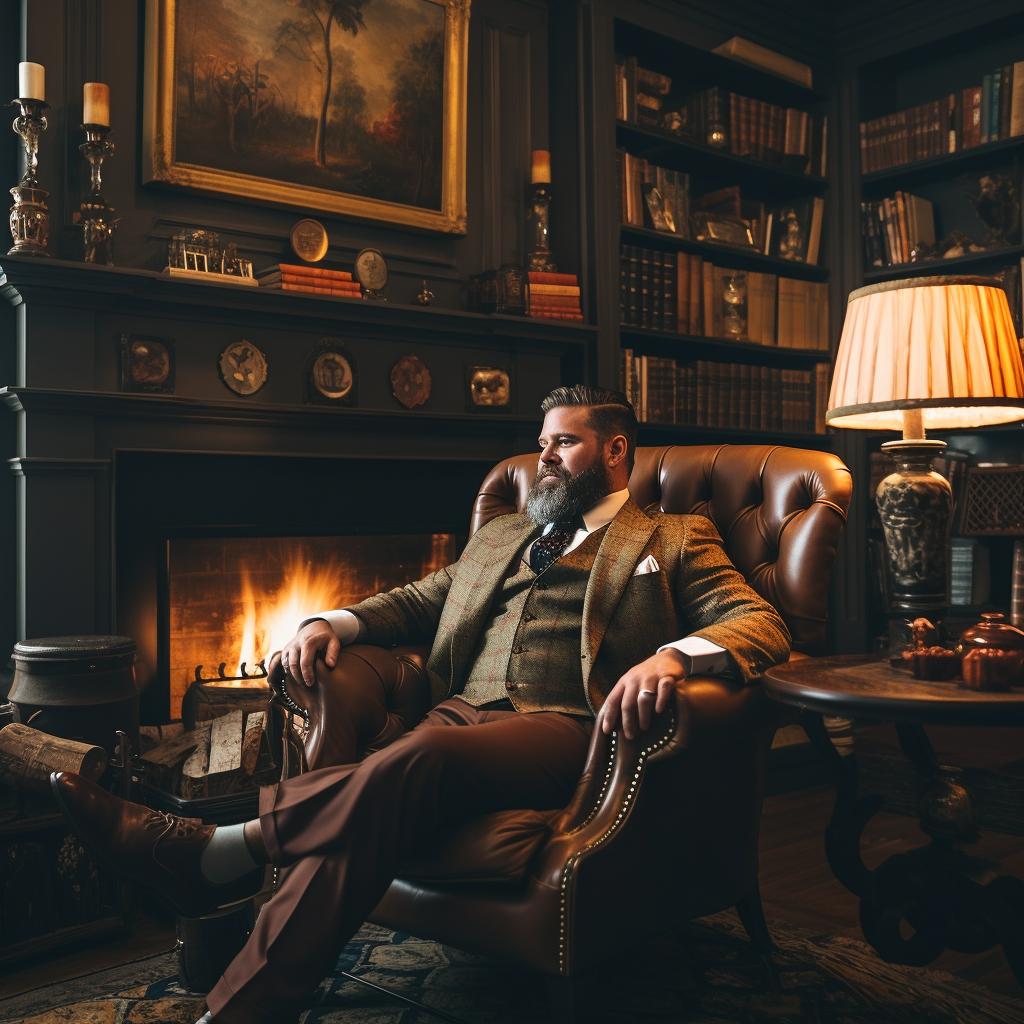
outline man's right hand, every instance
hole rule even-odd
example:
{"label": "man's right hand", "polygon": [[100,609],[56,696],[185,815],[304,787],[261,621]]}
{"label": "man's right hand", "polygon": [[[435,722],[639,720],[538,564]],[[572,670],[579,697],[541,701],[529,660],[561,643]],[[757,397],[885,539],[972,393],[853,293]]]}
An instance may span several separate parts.
{"label": "man's right hand", "polygon": [[291,676],[292,680],[303,682],[311,688],[315,683],[315,674],[314,667],[317,656],[323,654],[326,665],[330,668],[334,667],[341,649],[341,644],[333,629],[326,620],[318,619],[307,624],[278,652],[273,653],[268,664],[268,673],[273,675],[279,661],[285,673]]}

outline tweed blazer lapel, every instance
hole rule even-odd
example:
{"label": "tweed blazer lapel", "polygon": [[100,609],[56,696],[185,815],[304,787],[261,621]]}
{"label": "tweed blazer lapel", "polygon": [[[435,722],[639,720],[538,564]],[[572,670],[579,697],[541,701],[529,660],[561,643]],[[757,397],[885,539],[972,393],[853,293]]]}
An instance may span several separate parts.
{"label": "tweed blazer lapel", "polygon": [[650,538],[657,528],[657,524],[640,509],[630,497],[609,525],[596,556],[584,599],[581,653],[587,656],[583,663],[583,678],[586,685],[608,625]]}
{"label": "tweed blazer lapel", "polygon": [[542,528],[521,515],[501,517],[502,529],[489,531],[487,547],[477,545],[472,562],[459,570],[459,591],[464,595],[464,602],[458,621],[458,628],[453,631],[451,650],[451,679],[453,683],[462,679],[467,660],[474,646],[497,591],[502,584],[513,561],[531,537],[540,533]]}

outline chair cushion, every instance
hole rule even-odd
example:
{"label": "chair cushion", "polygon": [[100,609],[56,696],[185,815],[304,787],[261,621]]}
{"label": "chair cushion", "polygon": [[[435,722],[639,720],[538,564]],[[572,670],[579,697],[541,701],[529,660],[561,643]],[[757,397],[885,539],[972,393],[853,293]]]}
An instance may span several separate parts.
{"label": "chair cushion", "polygon": [[448,883],[471,882],[515,883],[522,881],[537,850],[549,835],[551,823],[563,812],[559,810],[540,811],[513,810],[498,812],[472,819],[435,837],[403,865],[398,877],[411,881]]}

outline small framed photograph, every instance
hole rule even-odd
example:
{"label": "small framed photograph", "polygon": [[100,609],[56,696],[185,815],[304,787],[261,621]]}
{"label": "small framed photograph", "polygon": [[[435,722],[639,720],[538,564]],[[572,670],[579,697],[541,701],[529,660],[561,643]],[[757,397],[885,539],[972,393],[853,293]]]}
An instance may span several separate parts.
{"label": "small framed photograph", "polygon": [[813,199],[797,201],[772,210],[770,235],[768,242],[768,255],[796,262],[806,262],[811,231],[814,204]]}
{"label": "small framed photograph", "polygon": [[268,374],[268,365],[264,353],[245,339],[230,343],[221,353],[218,359],[218,372],[222,381],[229,390],[241,396],[248,396],[256,393],[265,385]]}
{"label": "small framed photograph", "polygon": [[185,269],[200,272],[209,272],[209,266],[207,254],[193,251],[184,251]]}
{"label": "small framed photograph", "polygon": [[323,338],[307,358],[304,374],[303,400],[305,404],[319,405],[356,406],[358,398],[358,374],[356,361],[341,340],[336,338]]}
{"label": "small framed photograph", "polygon": [[755,244],[748,225],[738,218],[731,218],[702,211],[694,213],[695,231],[695,239],[702,241],[748,249],[753,249]]}
{"label": "small framed photograph", "polygon": [[466,365],[466,408],[468,412],[487,413],[509,413],[513,412],[512,391],[512,368],[508,366],[494,366]]}
{"label": "small framed photograph", "polygon": [[646,226],[651,227],[655,230],[673,233],[677,230],[672,212],[667,207],[663,196],[658,188],[652,183],[644,183],[643,190],[645,205],[644,215]]}
{"label": "small framed photograph", "polygon": [[175,352],[173,339],[137,334],[121,334],[121,391],[161,394],[173,394],[175,378]]}

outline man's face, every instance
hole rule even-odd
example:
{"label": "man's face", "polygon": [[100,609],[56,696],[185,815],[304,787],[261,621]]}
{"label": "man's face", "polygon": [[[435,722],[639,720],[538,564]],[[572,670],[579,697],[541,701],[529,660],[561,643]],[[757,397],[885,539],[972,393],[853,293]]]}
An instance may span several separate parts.
{"label": "man's face", "polygon": [[568,519],[585,512],[611,491],[605,459],[605,445],[588,423],[589,409],[585,407],[557,407],[546,414],[539,440],[541,449],[537,474],[528,498],[526,512],[535,522],[544,523]]}

